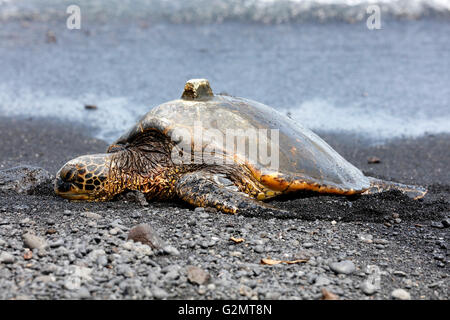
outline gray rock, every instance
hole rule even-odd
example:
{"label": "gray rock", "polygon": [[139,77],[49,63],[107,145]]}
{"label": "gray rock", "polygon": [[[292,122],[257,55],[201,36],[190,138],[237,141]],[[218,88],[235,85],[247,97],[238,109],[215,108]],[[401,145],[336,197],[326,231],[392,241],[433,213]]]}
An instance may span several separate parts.
{"label": "gray rock", "polygon": [[360,288],[366,295],[371,295],[378,291],[378,289],[376,285],[375,285],[371,282],[367,280],[366,280],[361,283]]}
{"label": "gray rock", "polygon": [[197,294],[204,295],[206,292],[206,287],[202,285],[201,284],[198,288],[197,292],[199,293]]}
{"label": "gray rock", "polygon": [[178,255],[180,254],[178,250],[174,247],[170,245],[168,245],[164,247],[163,250],[166,254],[173,255]]}
{"label": "gray rock", "polygon": [[50,247],[52,248],[56,248],[64,245],[64,241],[63,239],[59,239],[55,241],[50,243]]}
{"label": "gray rock", "polygon": [[440,229],[444,228],[444,225],[440,222],[435,221],[431,221],[430,226],[436,228]]}
{"label": "gray rock", "polygon": [[134,277],[134,273],[132,269],[128,265],[122,264],[124,265],[120,265],[116,267],[117,274],[122,275],[128,278],[130,278]]}
{"label": "gray rock", "polygon": [[438,282],[434,282],[427,286],[430,288],[434,288],[442,286],[444,283],[443,281],[436,281]]}
{"label": "gray rock", "polygon": [[129,231],[128,235],[128,239],[148,245],[152,248],[157,249],[162,249],[165,245],[164,241],[163,241],[152,227],[148,224],[141,224],[134,227]]}
{"label": "gray rock", "polygon": [[81,284],[81,280],[79,277],[75,276],[69,276],[64,282],[64,287],[69,290],[76,290],[80,288]]}
{"label": "gray rock", "polygon": [[200,218],[204,219],[209,218],[209,214],[206,212],[201,212],[199,215]]}
{"label": "gray rock", "polygon": [[104,255],[99,255],[96,260],[96,262],[99,266],[103,266],[102,267],[107,265],[108,263],[107,257]]}
{"label": "gray rock", "polygon": [[311,249],[307,249],[305,250],[301,250],[297,252],[293,255],[293,259],[296,260],[309,260],[310,258],[318,255],[318,252],[315,250]]}
{"label": "gray rock", "polygon": [[441,222],[444,227],[446,228],[450,227],[450,218],[445,218],[447,219],[442,220],[442,222]]}
{"label": "gray rock", "polygon": [[34,279],[35,282],[41,282],[46,283],[53,282],[57,279],[54,276],[50,275],[41,275],[43,276],[39,276]]}
{"label": "gray rock", "polygon": [[109,227],[114,228],[118,228],[122,230],[128,230],[128,228],[126,226],[122,225],[122,220],[120,219],[116,219],[112,221],[109,225]]}
{"label": "gray rock", "polygon": [[19,224],[22,226],[33,225],[35,224],[35,222],[28,218],[23,218],[25,219],[20,220]]}
{"label": "gray rock", "polygon": [[305,244],[304,242],[302,246],[306,249],[311,248],[315,245],[313,243],[306,242]]}
{"label": "gray rock", "polygon": [[361,241],[365,243],[372,243],[373,241],[373,236],[369,234],[359,234],[358,236]]}
{"label": "gray rock", "polygon": [[87,288],[85,287],[81,287],[74,296],[78,299],[87,299],[91,298],[91,294]]}
{"label": "gray rock", "polygon": [[152,292],[154,298],[157,299],[165,299],[169,296],[167,292],[165,290],[158,287],[153,287]]}
{"label": "gray rock", "polygon": [[375,239],[373,240],[375,244],[381,244],[386,245],[390,242],[388,240],[384,239]]}
{"label": "gray rock", "polygon": [[10,264],[14,263],[15,259],[15,257],[11,254],[7,252],[2,252],[0,255],[0,263],[6,264]]}
{"label": "gray rock", "polygon": [[200,268],[195,266],[188,266],[187,269],[187,274],[188,280],[192,283],[196,284],[201,285],[205,284],[210,278],[210,276],[207,272]]}
{"label": "gray rock", "polygon": [[171,271],[166,273],[164,277],[164,280],[170,282],[175,280],[179,278],[179,272],[177,270],[173,270]]}
{"label": "gray rock", "polygon": [[329,265],[330,269],[336,273],[341,274],[349,274],[353,273],[356,269],[355,265],[352,261],[348,260],[343,260],[345,261],[336,262],[332,263]]}
{"label": "gray rock", "polygon": [[122,230],[116,227],[115,227],[109,230],[109,234],[114,235],[116,235]]}
{"label": "gray rock", "polygon": [[36,190],[37,188],[46,184],[51,184],[53,177],[49,172],[44,169],[37,167],[24,165],[6,169],[4,170],[0,170],[0,190],[12,190],[19,193],[25,193],[29,194]]}
{"label": "gray rock", "polygon": [[269,300],[276,300],[280,299],[281,295],[279,292],[270,291],[265,293],[265,298]]}
{"label": "gray rock", "polygon": [[264,251],[264,246],[262,245],[257,245],[254,249],[255,252],[259,253],[263,253]]}
{"label": "gray rock", "polygon": [[407,291],[403,289],[396,289],[391,292],[391,297],[395,299],[402,300],[410,300],[411,298],[410,293]]}
{"label": "gray rock", "polygon": [[30,233],[27,233],[23,235],[23,238],[24,246],[31,249],[42,249],[46,247],[47,245],[46,240],[40,237]]}
{"label": "gray rock", "polygon": [[146,195],[141,192],[132,190],[134,191],[129,191],[122,195],[126,200],[140,204],[141,206],[145,207],[149,205],[147,200],[145,196]]}
{"label": "gray rock", "polygon": [[325,286],[329,285],[332,281],[328,278],[324,276],[317,276],[314,281],[314,285],[319,286]]}
{"label": "gray rock", "polygon": [[158,273],[154,272],[152,272],[148,274],[147,281],[151,283],[156,283],[158,280]]}
{"label": "gray rock", "polygon": [[103,217],[99,214],[92,212],[83,212],[81,215],[87,218],[93,219],[97,220],[102,218]]}

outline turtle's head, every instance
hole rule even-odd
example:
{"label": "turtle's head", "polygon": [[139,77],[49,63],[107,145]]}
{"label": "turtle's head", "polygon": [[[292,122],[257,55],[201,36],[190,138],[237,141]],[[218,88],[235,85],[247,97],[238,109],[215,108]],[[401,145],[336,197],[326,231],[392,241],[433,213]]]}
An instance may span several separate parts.
{"label": "turtle's head", "polygon": [[109,179],[109,174],[111,159],[111,154],[99,154],[95,155],[87,155],[76,158],[66,163],[57,173],[54,189],[58,195],[71,200],[87,200],[96,201],[107,200],[112,197]]}

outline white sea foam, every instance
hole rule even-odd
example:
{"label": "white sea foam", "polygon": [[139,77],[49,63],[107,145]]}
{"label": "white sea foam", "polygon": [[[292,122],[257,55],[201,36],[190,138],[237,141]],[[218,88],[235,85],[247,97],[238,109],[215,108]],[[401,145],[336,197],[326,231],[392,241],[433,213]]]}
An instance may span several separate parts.
{"label": "white sea foam", "polygon": [[134,124],[139,117],[147,111],[148,107],[136,105],[129,102],[128,98],[124,97],[119,97],[95,96],[97,110],[85,110],[85,103],[92,101],[92,95],[88,94],[77,99],[71,99],[66,97],[50,96],[44,92],[34,91],[22,88],[13,95],[9,93],[13,92],[10,88],[6,89],[4,85],[0,85],[0,114],[4,116],[16,116],[52,118],[65,122],[79,124],[92,129],[95,137],[111,142],[120,136],[123,132]]}
{"label": "white sea foam", "polygon": [[[297,21],[318,21],[337,20],[351,22],[360,21],[367,18],[366,9],[370,4],[376,4],[380,6],[382,14],[396,18],[407,18],[414,19],[427,16],[434,15],[450,18],[450,1],[444,0],[188,0],[152,0],[113,0],[109,1],[79,0],[75,3],[80,6],[84,19],[133,19],[137,18],[148,19],[152,22],[161,21],[180,23],[199,23],[220,22],[233,20],[266,23],[279,23]],[[36,0],[31,2],[26,0],[0,0],[0,19],[11,19],[23,17],[28,17],[45,20],[53,18],[66,16],[65,8],[69,5],[74,4],[72,0]]]}
{"label": "white sea foam", "polygon": [[325,100],[315,99],[303,103],[294,109],[279,110],[288,115],[294,120],[313,130],[328,131],[336,131],[367,135],[376,140],[387,140],[391,138],[404,137],[415,137],[420,136],[426,133],[450,133],[450,117],[434,116],[431,114],[419,113],[415,113],[408,116],[398,116],[391,113],[385,109],[367,109],[359,105],[337,106]]}

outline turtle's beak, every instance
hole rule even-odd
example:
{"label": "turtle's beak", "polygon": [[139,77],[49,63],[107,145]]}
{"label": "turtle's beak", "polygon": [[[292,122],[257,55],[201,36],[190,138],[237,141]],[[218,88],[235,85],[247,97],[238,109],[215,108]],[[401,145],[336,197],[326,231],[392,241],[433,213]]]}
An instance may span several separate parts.
{"label": "turtle's beak", "polygon": [[81,189],[77,187],[74,183],[64,181],[61,177],[57,177],[55,181],[54,188],[55,193],[60,196],[64,198],[66,198],[70,200],[91,200],[91,198],[88,193],[83,193],[82,191],[82,187]]}
{"label": "turtle's beak", "polygon": [[58,171],[54,185],[54,190],[57,195],[72,200],[79,200],[98,201],[107,200],[107,193],[105,187],[108,176],[108,169],[107,162],[109,159],[109,155],[99,154],[101,155],[90,155],[79,157],[68,162]]}

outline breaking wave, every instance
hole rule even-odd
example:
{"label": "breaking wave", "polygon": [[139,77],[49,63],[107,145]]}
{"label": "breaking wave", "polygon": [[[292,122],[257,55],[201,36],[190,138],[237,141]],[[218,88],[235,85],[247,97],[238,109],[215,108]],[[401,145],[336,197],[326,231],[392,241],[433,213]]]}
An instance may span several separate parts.
{"label": "breaking wave", "polygon": [[312,21],[316,22],[341,21],[352,23],[367,19],[367,6],[372,5],[379,5],[383,18],[404,19],[417,19],[431,17],[450,18],[450,1],[446,0],[188,0],[116,0],[106,1],[84,0],[36,0],[31,2],[26,0],[0,0],[0,20],[23,19],[29,19],[45,21],[67,17],[66,10],[67,6],[74,4],[79,5],[84,21],[97,21],[106,22],[131,19],[142,19],[150,23],[160,22],[179,23],[219,23],[227,21],[249,22],[271,24]]}
{"label": "breaking wave", "polygon": [[358,134],[370,137],[376,141],[384,141],[392,138],[405,137],[418,137],[424,134],[450,133],[449,120],[447,116],[440,116],[418,112],[407,116],[402,116],[396,115],[384,109],[370,109],[364,108],[359,105],[339,106],[322,99],[307,100],[294,109],[282,109],[278,111],[288,115],[293,120],[304,125],[314,131],[325,132],[344,132]]}

